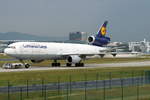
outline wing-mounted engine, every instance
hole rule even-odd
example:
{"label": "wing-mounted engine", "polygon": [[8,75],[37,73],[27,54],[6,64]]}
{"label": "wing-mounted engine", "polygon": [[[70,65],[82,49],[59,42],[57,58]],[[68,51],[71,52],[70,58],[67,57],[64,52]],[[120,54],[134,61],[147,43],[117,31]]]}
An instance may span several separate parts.
{"label": "wing-mounted engine", "polygon": [[74,63],[72,64],[78,63],[82,60],[81,57],[80,57],[77,55],[72,55],[68,57],[67,60],[69,63]]}
{"label": "wing-mounted engine", "polygon": [[45,60],[31,60],[32,63],[39,63]]}

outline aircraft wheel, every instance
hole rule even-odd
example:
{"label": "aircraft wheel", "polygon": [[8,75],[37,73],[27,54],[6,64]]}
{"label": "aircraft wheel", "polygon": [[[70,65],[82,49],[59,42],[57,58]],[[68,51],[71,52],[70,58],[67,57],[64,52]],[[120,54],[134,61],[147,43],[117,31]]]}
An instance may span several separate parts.
{"label": "aircraft wheel", "polygon": [[58,67],[62,64],[58,63],[52,63],[52,65],[50,66],[54,67],[58,66]]}
{"label": "aircraft wheel", "polygon": [[52,67],[58,66],[56,64],[58,63],[52,63]]}
{"label": "aircraft wheel", "polygon": [[57,66],[59,67],[61,64],[60,63],[56,63]]}
{"label": "aircraft wheel", "polygon": [[117,54],[115,53],[111,55],[113,55],[113,57],[116,57]]}
{"label": "aircraft wheel", "polygon": [[29,64],[25,64],[25,68],[29,68],[31,66]]}
{"label": "aircraft wheel", "polygon": [[79,67],[79,64],[81,63],[76,63],[75,66],[78,67]]}
{"label": "aircraft wheel", "polygon": [[54,63],[52,63],[51,66],[54,67]]}
{"label": "aircraft wheel", "polygon": [[81,63],[81,66],[84,67],[84,63]]}
{"label": "aircraft wheel", "polygon": [[84,63],[76,63],[75,66],[78,67],[84,67]]}
{"label": "aircraft wheel", "polygon": [[72,64],[70,63],[66,63],[66,64],[67,67],[71,67]]}

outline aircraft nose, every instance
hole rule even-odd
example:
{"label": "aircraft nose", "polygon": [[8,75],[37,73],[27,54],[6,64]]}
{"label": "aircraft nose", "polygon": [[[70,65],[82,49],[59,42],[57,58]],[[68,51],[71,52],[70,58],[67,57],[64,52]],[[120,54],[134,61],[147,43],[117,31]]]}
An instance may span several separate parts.
{"label": "aircraft nose", "polygon": [[7,47],[5,50],[4,48],[4,53],[7,54],[9,54],[9,51]]}
{"label": "aircraft nose", "polygon": [[8,55],[14,54],[15,52],[13,49],[7,48],[5,50],[4,48],[4,53]]}

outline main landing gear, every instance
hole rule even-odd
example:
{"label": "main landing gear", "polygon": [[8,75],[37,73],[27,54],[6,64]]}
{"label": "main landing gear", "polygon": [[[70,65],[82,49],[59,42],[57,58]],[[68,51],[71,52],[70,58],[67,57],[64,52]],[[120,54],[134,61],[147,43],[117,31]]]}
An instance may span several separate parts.
{"label": "main landing gear", "polygon": [[73,65],[70,63],[66,63],[67,68],[68,67],[71,67]]}
{"label": "main landing gear", "polygon": [[[84,67],[84,63],[75,63],[75,67]],[[66,63],[66,64],[67,67],[71,67],[73,65],[70,63]]]}
{"label": "main landing gear", "polygon": [[[51,65],[53,67],[60,67],[62,65],[56,61],[58,60],[54,60],[53,64],[52,62]],[[84,63],[75,63],[75,67],[84,67]],[[71,67],[72,65],[72,63],[66,63],[67,68],[68,67]]]}
{"label": "main landing gear", "polygon": [[51,64],[52,67],[56,67],[57,65],[57,67],[61,66],[61,64],[56,62],[58,61],[57,60],[53,60],[55,61]]}
{"label": "main landing gear", "polygon": [[75,67],[84,67],[84,63],[77,63],[76,62]]}

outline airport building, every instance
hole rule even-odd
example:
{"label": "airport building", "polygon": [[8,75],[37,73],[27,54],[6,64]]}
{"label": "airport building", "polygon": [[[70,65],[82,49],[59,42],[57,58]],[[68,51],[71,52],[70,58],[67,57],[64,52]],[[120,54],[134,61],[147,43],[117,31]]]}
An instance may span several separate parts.
{"label": "airport building", "polygon": [[124,42],[112,42],[107,45],[109,47],[116,48],[115,51],[116,52],[132,52],[129,50],[129,46],[128,43]]}
{"label": "airport building", "polygon": [[9,45],[5,43],[0,43],[0,53],[3,53],[5,48]]}
{"label": "airport building", "polygon": [[86,32],[70,32],[69,35],[69,40],[72,41],[82,41],[86,42],[88,37],[88,33]]}
{"label": "airport building", "polygon": [[150,42],[148,40],[147,42],[145,38],[144,41],[136,42],[129,42],[129,50],[133,51],[134,52],[139,52],[146,53],[150,53]]}
{"label": "airport building", "polygon": [[148,40],[147,42],[145,38],[143,41],[135,42],[112,42],[109,44],[107,45],[110,47],[116,47],[116,52],[136,52],[150,54],[150,43]]}

